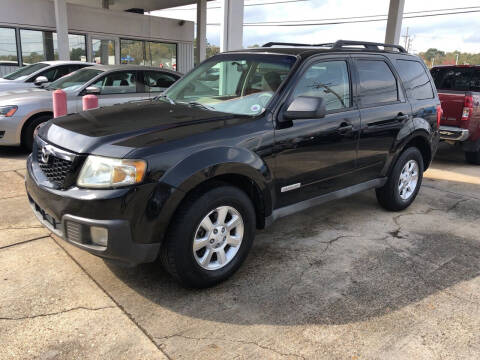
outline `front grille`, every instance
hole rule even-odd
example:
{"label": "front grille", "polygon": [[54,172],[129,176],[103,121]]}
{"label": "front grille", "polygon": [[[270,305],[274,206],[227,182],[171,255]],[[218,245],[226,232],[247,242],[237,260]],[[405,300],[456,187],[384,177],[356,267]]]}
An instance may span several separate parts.
{"label": "front grille", "polygon": [[59,187],[64,187],[66,178],[69,174],[73,172],[73,161],[62,159],[53,155],[50,155],[48,161],[45,163],[42,158],[42,153],[39,151],[37,151],[37,160],[40,168],[48,180]]}

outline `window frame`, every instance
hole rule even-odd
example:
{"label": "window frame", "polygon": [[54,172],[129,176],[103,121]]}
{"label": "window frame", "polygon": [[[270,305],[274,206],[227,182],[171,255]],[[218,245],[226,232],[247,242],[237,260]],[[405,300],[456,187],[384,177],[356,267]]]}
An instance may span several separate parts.
{"label": "window frame", "polygon": [[[406,102],[406,93],[401,79],[394,66],[388,57],[379,55],[378,56],[370,55],[366,55],[362,56],[358,55],[352,56],[355,76],[356,91],[355,92],[356,101],[359,109],[364,109],[392,105]],[[366,105],[362,104],[360,82],[360,76],[358,68],[358,61],[362,60],[367,61],[383,61],[387,66],[389,68],[395,79],[397,87],[397,101],[379,102]]]}
{"label": "window frame", "polygon": [[[21,55],[21,49],[20,49],[19,48],[20,38],[19,40],[20,34],[16,27],[6,26],[0,26],[0,28],[9,29],[13,30],[15,37],[15,49],[17,53],[16,55],[17,61],[17,65],[12,64],[11,66],[19,66],[21,67],[23,65],[20,65]],[[5,65],[3,66],[7,66],[9,65]],[[20,53],[19,54],[19,49],[20,51]]]}
{"label": "window frame", "polygon": [[354,93],[353,70],[351,62],[351,58],[349,55],[341,56],[315,56],[305,62],[298,71],[296,71],[295,77],[291,81],[291,85],[289,89],[288,93],[281,107],[282,111],[281,112],[282,114],[293,100],[294,93],[297,86],[300,80],[303,76],[313,65],[324,62],[344,61],[346,63],[349,80],[350,100],[349,107],[327,111],[325,115],[333,114],[350,111],[356,109],[357,107],[354,100],[355,93]]}
{"label": "window frame", "polygon": [[[120,63],[121,65],[122,49],[122,40],[131,41],[137,41],[142,43],[143,61],[144,62],[148,61],[147,60],[146,43],[148,42],[155,43],[172,45],[176,45],[175,46],[176,59],[178,63],[178,43],[174,42],[163,41],[157,40],[153,40],[142,38],[144,39],[132,38],[124,37],[120,37],[119,40]],[[151,66],[151,64],[149,65],[144,64],[140,66]],[[167,70],[177,71],[178,70],[168,69]],[[131,65],[129,64],[123,64],[126,65]],[[178,69],[178,65],[177,63],[177,67]]]}

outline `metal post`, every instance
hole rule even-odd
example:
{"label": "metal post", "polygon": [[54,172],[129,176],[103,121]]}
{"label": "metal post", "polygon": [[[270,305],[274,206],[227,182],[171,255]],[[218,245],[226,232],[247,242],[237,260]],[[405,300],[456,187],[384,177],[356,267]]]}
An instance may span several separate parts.
{"label": "metal post", "polygon": [[195,56],[195,60],[196,64],[198,64],[203,61],[206,57],[206,41],[207,43],[206,34],[207,10],[207,0],[197,0],[197,32]]}
{"label": "metal post", "polygon": [[220,51],[222,52],[232,50],[241,49],[243,46],[243,30],[244,8],[244,0],[222,0],[222,10],[223,14],[221,23],[220,44]]}
{"label": "metal post", "polygon": [[69,45],[68,34],[68,30],[67,9],[65,0],[54,0],[55,13],[56,25],[57,38],[58,44],[59,60],[70,60]]}
{"label": "metal post", "polygon": [[390,0],[389,10],[386,30],[385,43],[398,45],[400,38],[403,14],[404,8],[405,0]]}

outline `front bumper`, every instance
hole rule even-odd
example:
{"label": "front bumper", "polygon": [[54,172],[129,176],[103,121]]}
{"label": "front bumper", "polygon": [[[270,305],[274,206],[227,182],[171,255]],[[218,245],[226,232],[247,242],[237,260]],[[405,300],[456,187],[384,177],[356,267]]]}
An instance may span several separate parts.
{"label": "front bumper", "polygon": [[0,118],[0,145],[11,146],[15,146],[20,145],[21,139],[20,141],[21,126],[22,122],[22,118],[15,116],[7,118],[3,118],[5,117]]}
{"label": "front bumper", "polygon": [[440,134],[440,138],[443,140],[455,141],[462,142],[468,139],[470,134],[468,129],[459,128],[459,127],[444,126],[440,126],[439,132]]}
{"label": "front bumper", "polygon": [[[139,206],[146,204],[145,195],[152,192],[148,185],[143,189],[136,188],[132,195],[132,189],[100,190],[91,190],[74,188],[66,191],[52,189],[38,184],[34,176],[32,160],[30,156],[27,162],[26,187],[30,204],[38,220],[51,231],[64,240],[95,255],[130,266],[153,261],[157,258],[160,247],[160,242],[149,243],[150,230],[154,224],[145,224],[143,214]],[[90,230],[92,226],[108,229],[108,239],[107,246],[99,246],[94,243],[90,235]]]}

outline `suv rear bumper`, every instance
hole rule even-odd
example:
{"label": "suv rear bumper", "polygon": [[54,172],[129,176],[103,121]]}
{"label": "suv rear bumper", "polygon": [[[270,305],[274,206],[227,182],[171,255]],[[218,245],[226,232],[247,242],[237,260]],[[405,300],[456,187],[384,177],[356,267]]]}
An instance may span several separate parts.
{"label": "suv rear bumper", "polygon": [[[31,174],[32,168],[31,156],[27,162],[26,186],[29,202],[38,220],[53,233],[64,240],[76,246],[93,254],[125,265],[132,266],[142,263],[154,261],[157,257],[160,247],[160,242],[150,243],[140,243],[135,241],[135,237],[148,236],[148,231],[143,229],[136,232],[132,230],[132,222],[139,220],[130,216],[128,212],[122,212],[122,204],[127,203],[135,208],[139,203],[128,197],[129,189],[119,190],[96,191],[97,196],[92,199],[92,191],[76,189],[71,191],[76,191],[75,196],[67,190],[60,193],[56,190],[50,189],[38,184]],[[107,246],[101,246],[93,241],[90,231],[91,227],[106,229],[107,233]],[[139,201],[144,201],[142,197],[138,196]]]}
{"label": "suv rear bumper", "polygon": [[462,142],[468,139],[470,135],[469,131],[470,130],[457,127],[447,126],[440,126],[439,132],[440,134],[440,138],[443,140],[457,141]]}

